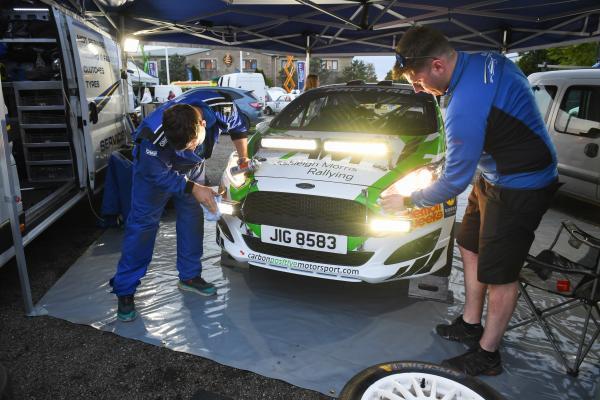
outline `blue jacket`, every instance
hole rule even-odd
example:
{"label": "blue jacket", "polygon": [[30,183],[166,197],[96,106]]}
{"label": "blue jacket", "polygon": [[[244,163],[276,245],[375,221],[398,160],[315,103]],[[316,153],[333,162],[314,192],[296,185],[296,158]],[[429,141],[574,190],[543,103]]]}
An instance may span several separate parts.
{"label": "blue jacket", "polygon": [[427,188],[412,194],[413,203],[421,207],[432,206],[453,198],[464,191],[471,181],[478,167],[487,181],[496,186],[515,189],[540,189],[552,183],[558,177],[556,152],[537,107],[528,81],[518,67],[504,56],[493,53],[469,54],[458,52],[457,62],[446,95],[450,97],[445,119],[445,125],[447,149],[444,172],[436,182]]}
{"label": "blue jacket", "polygon": [[[151,183],[164,192],[175,193],[184,193],[188,180],[187,173],[200,164],[212,154],[212,150],[222,132],[229,133],[232,140],[246,137],[247,129],[234,103],[217,91],[197,90],[190,90],[184,94],[160,106],[146,118],[133,134],[133,139],[137,144],[134,150],[134,173]],[[169,144],[162,128],[162,118],[164,110],[176,104],[188,104],[201,108],[206,122],[206,136],[204,141],[193,150],[175,151]]]}

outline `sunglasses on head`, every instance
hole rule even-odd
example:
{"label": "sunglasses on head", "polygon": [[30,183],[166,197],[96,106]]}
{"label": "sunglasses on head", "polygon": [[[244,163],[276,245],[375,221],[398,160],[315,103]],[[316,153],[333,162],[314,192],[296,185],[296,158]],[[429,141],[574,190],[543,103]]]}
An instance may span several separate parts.
{"label": "sunglasses on head", "polygon": [[397,64],[399,68],[405,68],[410,60],[418,59],[431,58],[437,58],[437,56],[421,56],[407,57],[397,52],[395,54],[396,60],[396,64]]}

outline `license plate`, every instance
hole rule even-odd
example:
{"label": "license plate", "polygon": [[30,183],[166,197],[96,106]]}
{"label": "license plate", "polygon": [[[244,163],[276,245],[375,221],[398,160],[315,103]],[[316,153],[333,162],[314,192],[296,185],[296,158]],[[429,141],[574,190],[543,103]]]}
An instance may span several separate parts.
{"label": "license plate", "polygon": [[265,225],[261,225],[261,240],[262,242],[310,250],[343,254],[347,254],[347,236],[290,229]]}

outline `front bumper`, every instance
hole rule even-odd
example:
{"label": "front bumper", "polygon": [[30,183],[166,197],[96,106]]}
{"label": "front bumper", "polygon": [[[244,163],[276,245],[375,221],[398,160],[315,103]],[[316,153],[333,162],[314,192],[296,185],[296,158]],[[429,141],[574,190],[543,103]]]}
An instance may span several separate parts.
{"label": "front bumper", "polygon": [[444,267],[447,262],[447,253],[450,243],[454,219],[453,215],[420,227],[408,233],[388,235],[380,237],[348,237],[348,250],[346,254],[337,254],[264,243],[260,238],[260,225],[249,226],[236,216],[224,216],[217,225],[217,241],[224,250],[237,261],[264,268],[297,274],[335,280],[358,282],[362,281],[372,283],[412,278],[432,273]]}

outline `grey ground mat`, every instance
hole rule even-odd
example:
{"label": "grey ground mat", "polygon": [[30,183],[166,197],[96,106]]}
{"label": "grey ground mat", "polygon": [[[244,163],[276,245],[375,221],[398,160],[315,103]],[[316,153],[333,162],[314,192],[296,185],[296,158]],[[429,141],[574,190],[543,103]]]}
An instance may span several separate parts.
{"label": "grey ground mat", "polygon": [[[177,272],[175,266],[175,224],[172,212],[165,217],[158,235],[153,261],[136,295],[136,303],[141,316],[133,323],[122,323],[115,319],[116,300],[108,285],[120,255],[121,230],[107,230],[38,303],[52,316],[178,351],[195,354],[234,367],[251,371],[333,396],[337,395],[352,376],[370,365],[393,360],[417,360],[435,362],[464,352],[466,348],[460,344],[443,340],[434,334],[434,325],[449,320],[462,312],[464,298],[460,257],[455,249],[455,266],[451,279],[455,302],[451,305],[431,301],[408,299],[406,282],[377,285],[336,282],[292,275],[256,268],[220,267],[220,250],[215,243],[214,223],[205,223],[204,278],[216,283],[218,296],[207,298],[177,290]],[[484,380],[510,399],[587,399],[594,395],[600,375],[600,345],[596,342],[577,379],[566,375],[539,327],[531,325],[510,332],[504,337],[502,353],[505,371],[502,375]],[[542,223],[534,246],[540,249],[549,244],[560,220],[568,217],[551,210]],[[570,340],[569,329],[577,329],[584,323],[577,313],[572,313],[564,324],[560,340]],[[598,234],[598,227],[580,224],[591,233]],[[519,304],[516,314],[524,314],[525,307]]]}

